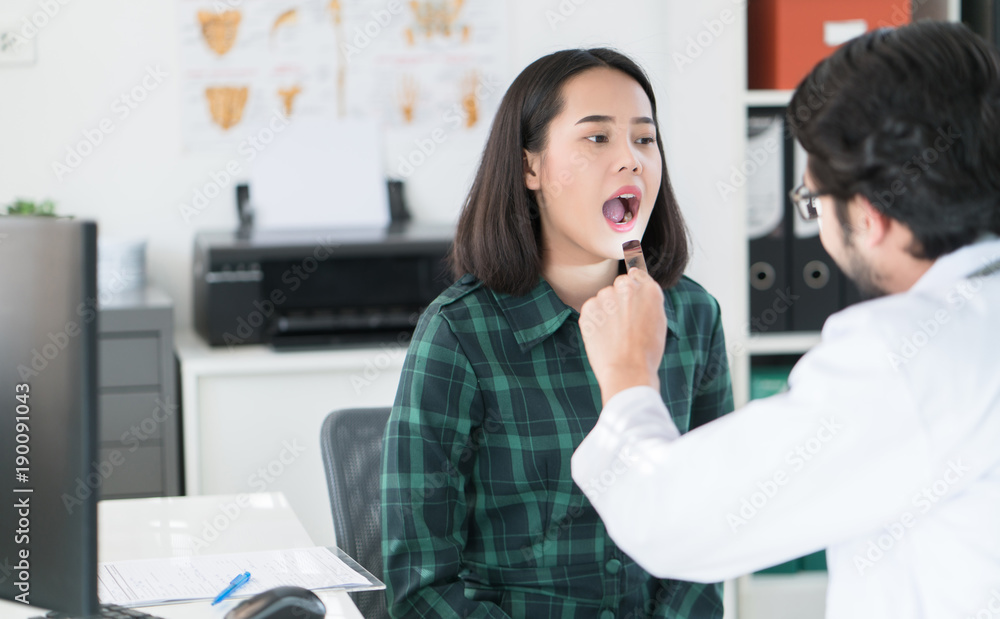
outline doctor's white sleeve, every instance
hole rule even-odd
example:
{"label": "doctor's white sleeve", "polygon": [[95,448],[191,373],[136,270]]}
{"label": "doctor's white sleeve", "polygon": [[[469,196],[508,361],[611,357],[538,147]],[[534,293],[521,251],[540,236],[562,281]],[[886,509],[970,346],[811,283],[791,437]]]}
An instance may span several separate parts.
{"label": "doctor's white sleeve", "polygon": [[892,367],[885,347],[876,335],[855,329],[856,334],[827,338],[803,358],[792,372],[787,392],[751,404],[680,437],[658,392],[646,386],[623,391],[608,401],[596,426],[572,457],[572,476],[597,510],[617,545],[654,576],[704,582],[725,580],[792,559],[874,530],[905,512],[915,491],[929,478],[927,433],[919,421],[904,375]]}

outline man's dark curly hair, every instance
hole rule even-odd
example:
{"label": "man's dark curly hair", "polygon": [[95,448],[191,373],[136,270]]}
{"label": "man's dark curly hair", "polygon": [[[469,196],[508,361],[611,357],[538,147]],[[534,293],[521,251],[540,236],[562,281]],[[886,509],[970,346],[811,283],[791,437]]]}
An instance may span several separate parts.
{"label": "man's dark curly hair", "polygon": [[847,229],[847,201],[857,194],[866,197],[877,210],[909,227],[916,241],[909,251],[917,258],[935,259],[974,241],[984,232],[1000,233],[1000,52],[961,24],[927,21],[895,29],[876,30],[852,40],[816,66],[797,88],[787,112],[791,131],[809,154],[809,170],[819,191],[834,197],[839,221]]}

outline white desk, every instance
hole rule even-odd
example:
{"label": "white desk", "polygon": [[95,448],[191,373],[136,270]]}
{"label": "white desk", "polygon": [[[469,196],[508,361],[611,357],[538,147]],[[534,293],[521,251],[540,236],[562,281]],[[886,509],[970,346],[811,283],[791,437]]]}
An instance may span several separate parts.
{"label": "white desk", "polygon": [[[98,502],[98,549],[100,562],[108,561],[282,549],[313,546],[313,543],[282,493],[253,493],[255,494],[110,500]],[[219,619],[242,600],[234,598],[213,606],[207,601],[141,608],[146,612],[169,619]],[[342,591],[316,591],[327,607],[327,619],[364,619],[348,595]],[[0,601],[0,617],[7,619],[23,619],[44,614],[45,610],[13,602]]]}

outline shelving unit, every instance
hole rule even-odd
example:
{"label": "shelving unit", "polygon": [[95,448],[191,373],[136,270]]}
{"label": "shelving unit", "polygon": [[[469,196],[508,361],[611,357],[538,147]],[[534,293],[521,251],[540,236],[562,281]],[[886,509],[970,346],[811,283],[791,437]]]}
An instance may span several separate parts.
{"label": "shelving unit", "polygon": [[744,94],[744,102],[746,107],[780,107],[787,106],[794,92],[790,90],[747,90]]}
{"label": "shelving unit", "polygon": [[805,619],[822,619],[825,615],[825,602],[828,580],[826,572],[801,572],[787,575],[769,574],[742,577],[739,601],[739,619],[782,619],[786,618]]}
{"label": "shelving unit", "polygon": [[820,334],[816,332],[785,332],[769,334],[751,335],[747,341],[747,350],[751,356],[760,355],[782,355],[803,354],[820,341]]}
{"label": "shelving unit", "polygon": [[[737,619],[820,619],[824,616],[827,585],[827,573],[814,571],[789,574],[758,574],[743,576],[737,580],[736,595],[737,599],[736,612]],[[746,365],[751,366],[754,357],[786,355],[795,356],[805,354],[821,340],[819,332],[777,332],[745,335]],[[952,21],[960,21],[962,0],[912,0],[912,21],[929,19]],[[744,110],[766,107],[786,107],[790,102],[793,90],[744,90],[743,95]]]}
{"label": "shelving unit", "polygon": [[[751,333],[746,341],[747,352],[750,357],[762,355],[799,355],[803,354],[820,341],[820,332],[783,331],[770,333]],[[753,108],[776,108],[785,107],[790,103],[794,90],[745,90],[744,95],[744,108],[748,111]]]}

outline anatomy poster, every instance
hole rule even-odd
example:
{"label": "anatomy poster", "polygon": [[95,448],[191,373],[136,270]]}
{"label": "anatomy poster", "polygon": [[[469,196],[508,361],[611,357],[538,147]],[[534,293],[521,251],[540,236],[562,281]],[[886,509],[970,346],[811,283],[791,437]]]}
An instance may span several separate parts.
{"label": "anatomy poster", "polygon": [[388,133],[445,126],[472,130],[488,123],[501,97],[503,78],[507,70],[507,3],[481,0],[177,0],[181,62],[182,139],[187,150],[236,145],[270,127],[303,115],[337,118],[375,118]]}

